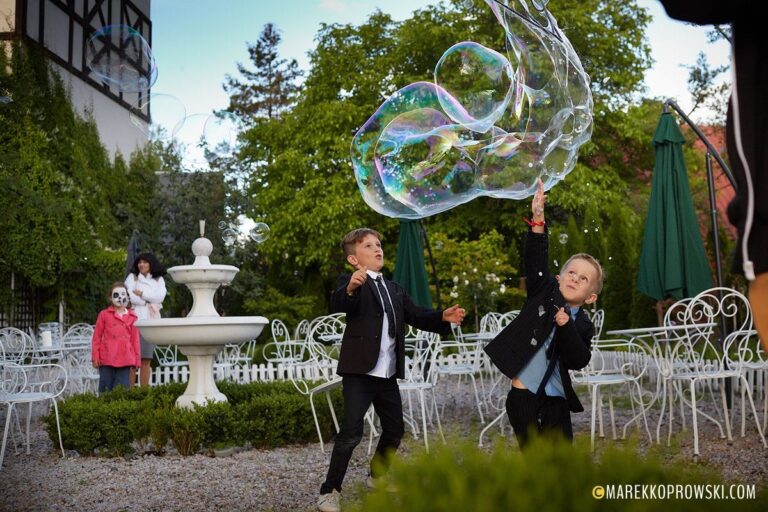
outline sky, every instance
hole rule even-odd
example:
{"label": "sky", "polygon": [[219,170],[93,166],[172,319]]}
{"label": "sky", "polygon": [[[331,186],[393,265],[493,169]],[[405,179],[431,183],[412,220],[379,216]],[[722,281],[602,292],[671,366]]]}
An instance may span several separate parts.
{"label": "sky", "polygon": [[[281,32],[283,40],[279,48],[281,58],[296,59],[303,70],[308,68],[307,52],[314,48],[314,36],[322,23],[361,23],[377,8],[399,20],[405,19],[416,9],[439,2],[432,0],[293,0],[289,1],[257,0],[152,0],[153,41],[152,46],[158,68],[158,79],[152,90],[153,94],[170,96],[159,96],[153,107],[155,116],[159,123],[171,127],[179,121],[182,105],[187,116],[194,115],[178,134],[186,143],[208,129],[206,121],[212,111],[226,107],[229,101],[222,87],[226,74],[237,75],[236,62],[249,63],[246,42],[256,42],[264,24],[274,22]],[[656,0],[640,0],[638,4],[648,8],[654,19],[646,33],[655,63],[644,79],[650,96],[675,98],[686,111],[691,106],[686,82],[688,73],[682,65],[694,65],[698,53],[704,50],[712,67],[728,63],[730,47],[726,42],[711,44],[706,41],[706,27],[695,27],[670,19]],[[214,126],[211,133],[228,133],[225,127],[221,132]]]}

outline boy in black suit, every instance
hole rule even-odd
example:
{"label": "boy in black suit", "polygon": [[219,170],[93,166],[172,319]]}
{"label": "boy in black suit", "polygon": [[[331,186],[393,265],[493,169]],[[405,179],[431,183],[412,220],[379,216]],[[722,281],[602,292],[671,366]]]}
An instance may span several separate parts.
{"label": "boy in black suit", "polygon": [[450,333],[450,322],[461,324],[466,312],[457,305],[442,311],[427,309],[415,305],[401,286],[382,277],[380,273],[384,260],[379,232],[362,227],[347,234],[342,243],[347,262],[356,269],[353,274],[340,277],[338,286],[331,296],[331,311],[346,313],[346,327],[343,337],[337,372],[343,378],[344,413],[339,433],[336,437],[327,476],[318,499],[318,509],[324,512],[336,512],[340,510],[339,500],[342,484],[352,452],[362,439],[365,414],[372,403],[381,422],[382,432],[371,466],[371,477],[376,477],[377,459],[386,464],[387,457],[397,449],[404,432],[402,405],[397,378],[404,378],[405,365],[404,344],[406,323],[423,330],[446,334]]}
{"label": "boy in black suit", "polygon": [[493,363],[513,382],[506,401],[506,410],[521,449],[528,443],[530,430],[534,428],[540,433],[547,431],[558,431],[569,440],[573,438],[570,411],[579,412],[584,410],[571,385],[568,370],[581,369],[589,363],[591,356],[590,344],[595,329],[581,305],[594,303],[602,287],[603,273],[599,262],[588,254],[580,253],[573,256],[564,264],[560,275],[552,277],[548,270],[548,235],[545,228],[544,211],[545,197],[543,184],[540,179],[532,204],[533,220],[528,222],[531,228],[526,237],[524,254],[527,295],[527,300],[518,317],[496,336],[485,348]]}

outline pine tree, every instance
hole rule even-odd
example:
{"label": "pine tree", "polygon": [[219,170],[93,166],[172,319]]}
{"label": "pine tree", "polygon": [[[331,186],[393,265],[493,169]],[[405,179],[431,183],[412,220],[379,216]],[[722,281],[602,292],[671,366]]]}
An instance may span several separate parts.
{"label": "pine tree", "polygon": [[275,24],[269,23],[264,26],[257,42],[248,44],[248,50],[254,70],[249,69],[241,63],[236,64],[242,79],[227,75],[224,89],[230,96],[230,104],[226,110],[232,113],[250,126],[258,119],[278,119],[282,113],[293,104],[301,86],[295,83],[303,74],[295,60],[279,59],[277,48],[282,39]]}

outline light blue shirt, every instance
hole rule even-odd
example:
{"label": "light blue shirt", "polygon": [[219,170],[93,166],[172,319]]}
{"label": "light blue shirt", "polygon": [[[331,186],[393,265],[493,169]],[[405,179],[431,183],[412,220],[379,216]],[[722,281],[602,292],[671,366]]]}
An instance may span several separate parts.
{"label": "light blue shirt", "polygon": [[[531,393],[536,393],[545,374],[549,362],[546,356],[546,352],[553,340],[556,328],[555,325],[546,340],[541,344],[539,349],[520,372],[517,377]],[[544,391],[547,396],[565,397],[565,394],[559,371],[559,361],[545,386]],[[573,321],[575,319],[580,307],[570,307],[570,314]]]}

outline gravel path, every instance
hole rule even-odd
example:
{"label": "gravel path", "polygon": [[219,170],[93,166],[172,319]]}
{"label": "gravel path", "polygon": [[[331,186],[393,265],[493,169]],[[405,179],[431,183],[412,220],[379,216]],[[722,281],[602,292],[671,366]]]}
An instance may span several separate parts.
{"label": "gravel path", "polygon": [[[15,454],[10,439],[3,467],[0,471],[0,511],[50,510],[54,511],[87,510],[165,511],[240,510],[313,511],[318,489],[326,473],[329,454],[322,454],[318,444],[285,447],[271,450],[245,450],[228,457],[216,458],[201,455],[181,457],[172,453],[161,457],[149,455],[110,459],[80,456],[70,451],[63,460],[54,448],[38,421],[33,426],[31,455]],[[753,426],[745,438],[739,437],[740,420],[736,420],[733,444],[729,445],[708,421],[700,425],[701,463],[718,469],[728,481],[768,486],[768,450],[763,449]],[[444,423],[452,433],[476,440],[480,427],[468,386],[442,383],[439,401],[447,404],[443,413]],[[345,483],[345,497],[353,499],[363,491],[361,485],[368,473],[367,436],[354,454]],[[675,436],[675,447],[664,452],[668,460],[692,460],[693,437],[691,430]],[[589,403],[584,403],[587,412],[573,415],[576,436],[589,436]],[[423,447],[422,442],[406,434],[400,453],[406,456],[415,449]],[[503,442],[516,449],[516,442],[498,438],[487,444]],[[630,415],[619,408],[616,413],[619,419],[626,421]],[[648,445],[647,437],[639,440],[641,448]],[[611,441],[601,440],[599,446]],[[606,423],[606,434],[611,431]]]}

